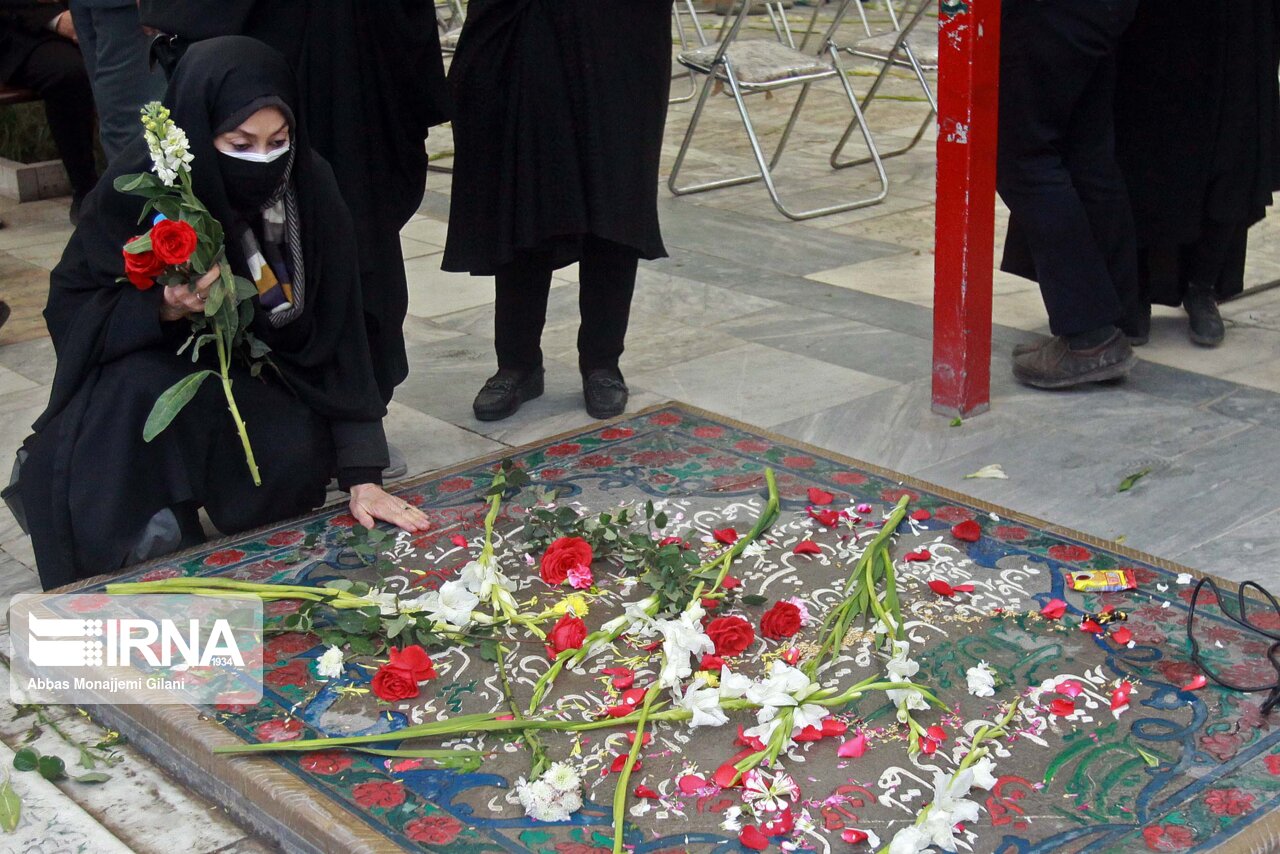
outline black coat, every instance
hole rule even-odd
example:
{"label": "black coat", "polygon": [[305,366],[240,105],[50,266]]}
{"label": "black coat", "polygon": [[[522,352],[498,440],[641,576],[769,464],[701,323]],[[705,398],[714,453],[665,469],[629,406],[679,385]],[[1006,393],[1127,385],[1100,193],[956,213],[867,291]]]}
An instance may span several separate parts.
{"label": "black coat", "polygon": [[425,188],[427,161],[424,143],[430,127],[447,121],[451,111],[432,0],[141,0],[142,23],[192,42],[218,35],[243,34],[262,40],[284,54],[298,74],[302,113],[310,129],[313,148],[331,163],[339,186],[355,221],[366,319],[378,383],[385,401],[408,372],[402,328],[409,301],[398,232],[419,207]]}
{"label": "black coat", "polygon": [[65,4],[37,3],[30,0],[0,0],[0,82],[7,83],[35,49],[43,42],[59,38],[47,25],[67,8]]}
{"label": "black coat", "polygon": [[582,237],[589,234],[633,248],[644,259],[665,256],[657,214],[658,171],[671,75],[670,3],[659,0],[472,0],[450,72],[456,112],[453,124],[456,154],[444,269],[487,276],[525,250],[549,251],[557,267],[577,261]]}

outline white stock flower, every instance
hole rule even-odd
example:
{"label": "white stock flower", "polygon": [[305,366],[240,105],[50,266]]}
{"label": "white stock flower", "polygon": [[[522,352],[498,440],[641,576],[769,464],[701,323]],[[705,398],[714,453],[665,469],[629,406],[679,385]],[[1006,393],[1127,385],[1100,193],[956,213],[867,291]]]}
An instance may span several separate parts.
{"label": "white stock flower", "polygon": [[194,158],[189,149],[189,142],[184,131],[171,121],[168,110],[154,102],[143,109],[144,134],[155,173],[166,186],[174,186],[179,173],[189,171],[189,167]]}
{"label": "white stock flower", "polygon": [[340,647],[331,645],[318,658],[316,664],[316,672],[319,677],[327,679],[339,678],[343,673],[344,653]]}
{"label": "white stock flower", "polygon": [[966,675],[968,686],[968,692],[972,695],[978,697],[992,697],[995,692],[995,685],[994,672],[985,661],[980,661],[978,665],[968,668]]}
{"label": "white stock flower", "polygon": [[715,688],[700,687],[696,684],[688,687],[675,703],[676,707],[689,711],[693,714],[688,726],[695,728],[702,726],[720,726],[728,722],[728,717],[720,706],[720,694]]}
{"label": "white stock flower", "polygon": [[662,634],[664,660],[658,683],[664,688],[676,688],[682,680],[693,674],[692,658],[700,660],[701,655],[714,653],[715,645],[704,631],[700,622],[705,612],[698,603],[692,603],[676,620],[658,620],[654,624]]}

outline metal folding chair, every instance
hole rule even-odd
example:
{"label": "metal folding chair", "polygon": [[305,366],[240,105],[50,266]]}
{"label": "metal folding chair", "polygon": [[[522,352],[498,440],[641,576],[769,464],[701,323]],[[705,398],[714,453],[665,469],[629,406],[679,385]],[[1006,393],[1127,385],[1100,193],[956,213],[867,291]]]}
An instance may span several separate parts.
{"label": "metal folding chair", "polygon": [[[881,155],[883,160],[907,153],[917,145],[933,122],[937,112],[936,98],[927,75],[938,68],[938,46],[936,29],[928,35],[916,32],[931,5],[930,0],[921,0],[904,25],[900,25],[892,0],[887,0],[886,4],[894,29],[878,34],[873,34],[861,5],[857,8],[868,36],[843,50],[856,57],[870,59],[880,64],[880,71],[861,103],[864,114],[868,112],[890,71],[895,68],[905,68],[913,71],[929,105],[929,111],[911,141],[905,146]],[[856,128],[852,122],[846,128],[833,156],[832,165],[838,169],[864,165],[872,161],[867,157],[844,161],[838,158]],[[910,6],[904,6],[904,14],[909,10]]]}
{"label": "metal folding chair", "polygon": [[[673,20],[681,51],[689,50],[693,47],[708,45],[708,40],[700,22],[692,0],[675,0],[672,5]],[[691,69],[680,73],[689,80],[689,91],[687,95],[669,97],[669,103],[673,104],[689,102],[697,93],[697,86],[695,74]],[[686,25],[685,16],[689,17]],[[689,36],[692,29],[692,40]]]}
{"label": "metal folding chair", "polygon": [[[853,0],[837,0],[838,7],[816,55],[803,52],[789,44],[769,39],[737,39],[752,6],[746,1],[720,43],[680,52],[678,62],[706,78],[668,181],[669,190],[677,196],[763,180],[773,204],[784,216],[797,221],[876,204],[888,195],[888,179],[875,143],[863,119],[862,108],[850,84],[842,62],[836,34]],[[861,128],[881,188],[875,195],[819,208],[793,210],[781,200],[773,174],[782,157],[812,84],[830,78],[838,81],[850,105],[854,123]],[[697,184],[680,185],[679,176],[707,101],[717,82],[726,84],[738,108],[759,172]],[[773,91],[799,85],[800,93],[772,157],[766,158],[745,101],[748,94]],[[770,2],[771,12],[785,18],[780,3]]]}

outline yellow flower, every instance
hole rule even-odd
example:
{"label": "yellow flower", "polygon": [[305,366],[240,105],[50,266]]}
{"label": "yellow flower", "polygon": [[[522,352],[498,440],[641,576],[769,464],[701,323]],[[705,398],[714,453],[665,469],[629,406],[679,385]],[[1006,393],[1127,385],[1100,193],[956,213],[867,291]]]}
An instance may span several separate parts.
{"label": "yellow flower", "polygon": [[581,618],[585,617],[588,612],[588,606],[586,598],[579,594],[571,594],[556,604],[552,610],[553,615],[559,617],[568,614]]}
{"label": "yellow flower", "polygon": [[717,674],[711,671],[699,671],[694,676],[695,681],[702,681],[707,687],[716,688],[719,686],[719,678]]}

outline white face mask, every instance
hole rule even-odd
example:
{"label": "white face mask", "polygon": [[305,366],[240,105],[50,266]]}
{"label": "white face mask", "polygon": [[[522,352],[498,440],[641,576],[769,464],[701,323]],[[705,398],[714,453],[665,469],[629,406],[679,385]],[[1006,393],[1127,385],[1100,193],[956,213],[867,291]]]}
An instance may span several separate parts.
{"label": "white face mask", "polygon": [[273,151],[266,153],[261,153],[250,151],[233,151],[220,150],[220,153],[237,160],[254,163],[271,163],[278,159],[289,151],[290,147],[289,143],[285,143],[282,147]]}

